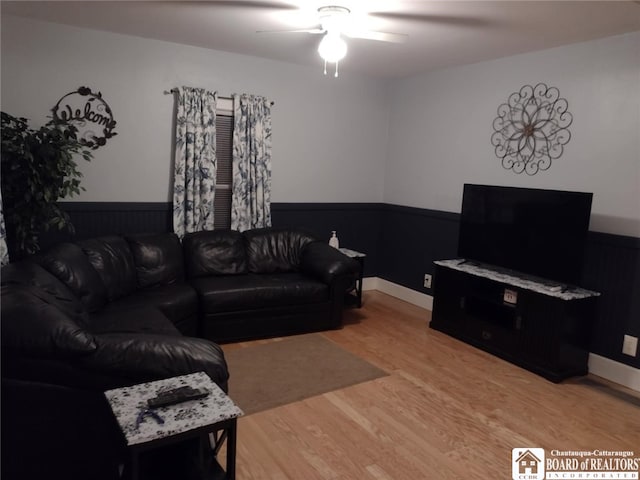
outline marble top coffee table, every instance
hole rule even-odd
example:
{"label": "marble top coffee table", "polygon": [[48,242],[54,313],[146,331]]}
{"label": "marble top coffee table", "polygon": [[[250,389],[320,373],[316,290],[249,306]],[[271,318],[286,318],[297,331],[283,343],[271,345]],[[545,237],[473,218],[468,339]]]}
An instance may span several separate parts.
{"label": "marble top coffee table", "polygon": [[[227,445],[226,473],[215,460],[213,468],[220,471],[220,475],[213,477],[228,480],[235,480],[235,451],[237,420],[244,413],[204,372],[200,372],[106,391],[105,395],[123,434],[132,455],[131,475],[134,480],[138,478],[139,464],[139,454],[147,450],[193,438],[206,436],[212,434],[214,439],[211,453],[215,456],[226,439]],[[152,410],[164,423],[150,415],[146,415],[139,421],[140,412],[147,408],[147,401],[160,393],[183,386],[188,386],[205,390],[209,393],[206,397]]]}

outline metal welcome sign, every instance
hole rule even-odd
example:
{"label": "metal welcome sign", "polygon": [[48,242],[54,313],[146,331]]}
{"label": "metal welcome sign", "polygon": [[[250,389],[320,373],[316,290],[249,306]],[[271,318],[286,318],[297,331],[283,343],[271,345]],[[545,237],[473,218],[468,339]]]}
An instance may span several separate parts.
{"label": "metal welcome sign", "polygon": [[54,121],[74,125],[78,130],[78,138],[80,143],[91,149],[96,149],[106,144],[106,140],[118,134],[114,130],[116,123],[111,109],[102,97],[101,91],[94,93],[90,88],[82,86],[75,90],[63,96],[52,109]]}

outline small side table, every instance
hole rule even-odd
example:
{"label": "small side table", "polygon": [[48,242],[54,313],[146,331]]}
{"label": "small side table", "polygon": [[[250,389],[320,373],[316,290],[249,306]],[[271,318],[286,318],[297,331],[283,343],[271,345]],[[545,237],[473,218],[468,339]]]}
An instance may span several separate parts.
{"label": "small side table", "polygon": [[351,293],[348,293],[344,303],[348,306],[356,306],[357,308],[361,308],[362,304],[363,276],[364,278],[364,264],[367,254],[346,248],[339,248],[339,251],[345,255],[356,260],[360,265],[360,273],[358,279],[356,280],[355,295]]}
{"label": "small side table", "polygon": [[[184,441],[193,438],[213,440],[208,458],[201,459],[213,478],[223,480],[235,480],[235,462],[236,452],[237,418],[243,415],[242,410],[203,372],[191,374],[106,391],[105,395],[123,433],[131,454],[131,480],[139,480],[139,457],[141,453],[163,446]],[[147,400],[155,397],[158,393],[183,386],[188,386],[207,390],[210,394],[204,398],[155,409],[154,411],[164,420],[164,424],[159,424],[153,417],[146,417],[136,428],[136,421],[141,409],[147,407]],[[222,468],[215,457],[226,440],[227,444],[226,473]]]}

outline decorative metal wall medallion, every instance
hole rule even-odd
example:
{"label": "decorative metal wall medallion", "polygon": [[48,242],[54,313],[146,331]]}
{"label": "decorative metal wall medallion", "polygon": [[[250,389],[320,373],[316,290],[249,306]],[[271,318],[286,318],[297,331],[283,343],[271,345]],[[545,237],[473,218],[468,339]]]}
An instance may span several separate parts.
{"label": "decorative metal wall medallion", "polygon": [[498,116],[493,122],[494,133],[492,134],[491,141],[495,148],[495,154],[500,158],[505,169],[511,169],[518,174],[524,172],[530,175],[549,168],[553,160],[562,156],[564,146],[569,142],[571,135],[568,129],[574,119],[568,111],[568,102],[559,96],[559,89],[540,83],[534,87],[527,85],[509,96],[507,103],[501,104],[497,109]]}
{"label": "decorative metal wall medallion", "polygon": [[52,109],[54,121],[74,125],[78,130],[78,139],[85,146],[92,149],[96,149],[105,144],[108,139],[118,134],[113,131],[116,124],[111,109],[102,97],[101,92],[93,93],[90,88],[81,86],[76,90],[63,96]]}

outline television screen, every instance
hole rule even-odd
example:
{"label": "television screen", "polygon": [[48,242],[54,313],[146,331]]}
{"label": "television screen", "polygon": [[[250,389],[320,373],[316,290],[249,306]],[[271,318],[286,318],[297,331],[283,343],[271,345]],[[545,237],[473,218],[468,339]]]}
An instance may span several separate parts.
{"label": "television screen", "polygon": [[592,201],[592,193],[561,191],[482,185],[464,184],[458,253],[461,258],[503,267],[558,282],[577,284],[580,280]]}

